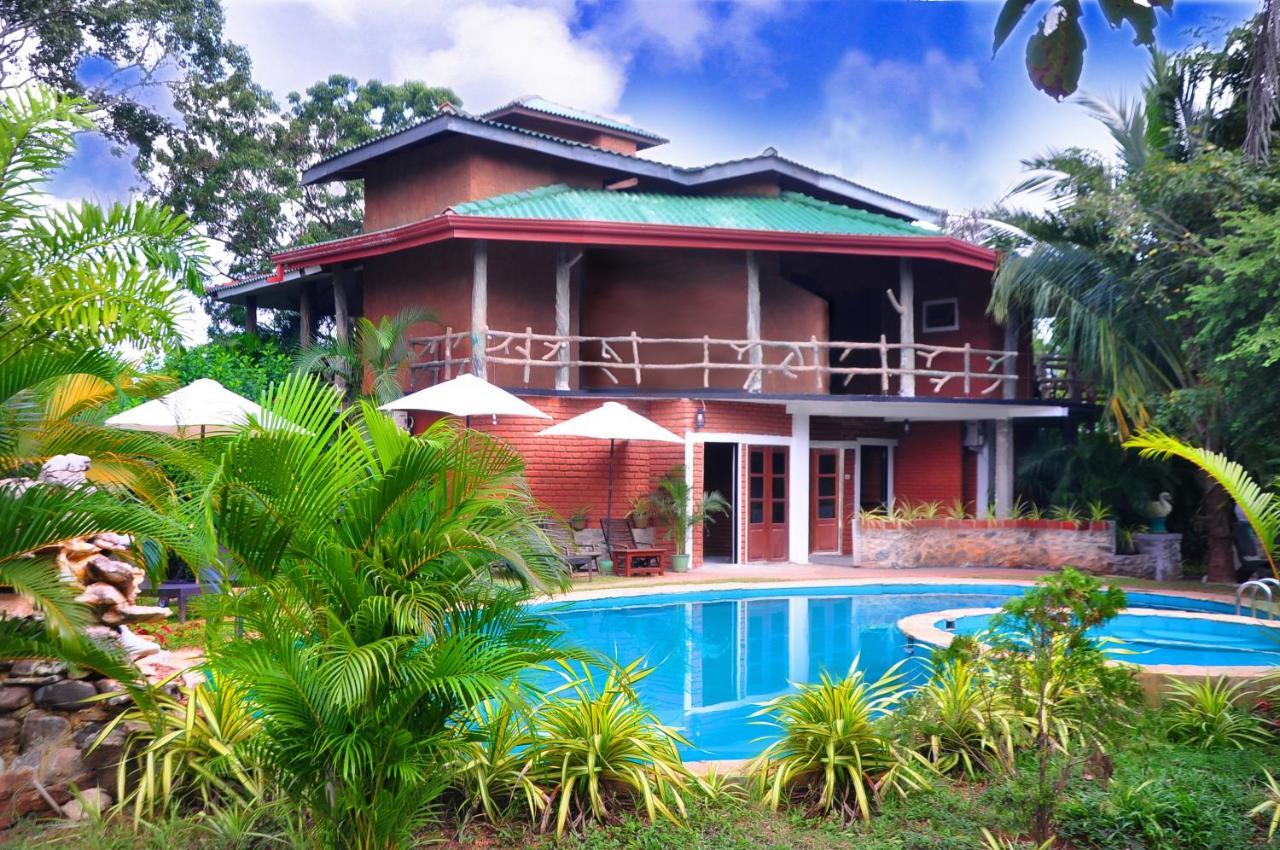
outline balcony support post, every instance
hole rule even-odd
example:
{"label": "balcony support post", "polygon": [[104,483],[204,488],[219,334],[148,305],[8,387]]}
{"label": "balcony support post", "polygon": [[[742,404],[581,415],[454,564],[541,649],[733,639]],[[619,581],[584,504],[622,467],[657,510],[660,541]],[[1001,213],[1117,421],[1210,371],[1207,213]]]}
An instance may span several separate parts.
{"label": "balcony support post", "polygon": [[[1019,346],[1020,326],[1013,316],[1008,316],[1004,328],[1004,342],[1003,347],[1006,352],[1018,352]],[[1018,381],[1005,379],[1002,383],[1002,393],[1004,399],[1013,399],[1017,397]],[[1014,356],[1008,357],[1003,361],[1003,370],[1006,375],[1018,376],[1018,366],[1016,353]]]}
{"label": "balcony support post", "polygon": [[788,468],[787,520],[788,532],[788,560],[794,563],[809,563],[810,506],[810,413],[797,410],[791,412],[792,430]]}
{"label": "balcony support post", "polygon": [[915,302],[913,261],[908,258],[900,258],[899,263],[898,309],[900,320],[900,368],[899,395],[905,397],[914,397],[916,393],[916,382],[914,373],[916,361],[915,354],[915,321],[914,310]]}
{"label": "balcony support post", "polygon": [[344,265],[338,265],[333,270],[332,279],[334,311],[335,339],[340,343],[346,343],[349,338],[349,329],[350,321],[348,301],[348,288],[351,277],[351,271],[349,267]]}
{"label": "balcony support post", "polygon": [[300,348],[304,350],[308,349],[313,345],[315,330],[315,321],[314,298],[312,288],[305,283],[301,285],[299,296],[299,315],[300,319],[299,342]]}
{"label": "balcony support post", "polygon": [[259,330],[258,319],[259,320],[257,298],[255,295],[247,295],[244,300],[245,316],[245,330],[247,334],[257,335]]}
{"label": "balcony support post", "polygon": [[570,390],[570,364],[572,360],[571,345],[567,338],[570,334],[571,296],[571,274],[573,266],[583,257],[581,251],[574,254],[568,246],[560,246],[557,252],[555,302],[555,334],[562,339],[556,354],[557,363],[555,385],[556,390]]}
{"label": "balcony support post", "polygon": [[[746,258],[746,336],[749,343],[758,343],[761,339],[761,306],[760,283],[758,254],[753,251],[746,251]],[[748,382],[747,391],[759,393],[762,389],[762,371],[753,371]],[[752,345],[749,352],[749,362],[756,367],[763,365],[763,348],[758,345]]]}
{"label": "balcony support post", "polygon": [[487,244],[486,240],[476,240],[474,244],[473,263],[470,345],[471,349],[471,372],[474,376],[487,380],[487,338],[488,334],[487,315],[487,275],[488,265]]}

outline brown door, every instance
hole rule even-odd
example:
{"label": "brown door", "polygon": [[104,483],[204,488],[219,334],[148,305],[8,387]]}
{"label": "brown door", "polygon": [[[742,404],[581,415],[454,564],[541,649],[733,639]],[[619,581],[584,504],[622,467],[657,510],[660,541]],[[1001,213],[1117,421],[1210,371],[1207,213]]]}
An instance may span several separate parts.
{"label": "brown door", "polygon": [[839,503],[838,496],[840,484],[838,449],[814,449],[811,453],[810,536],[810,550],[814,552],[837,552],[839,548]]}
{"label": "brown door", "polygon": [[787,449],[782,447],[750,447],[748,465],[748,555],[750,560],[780,560],[787,558]]}

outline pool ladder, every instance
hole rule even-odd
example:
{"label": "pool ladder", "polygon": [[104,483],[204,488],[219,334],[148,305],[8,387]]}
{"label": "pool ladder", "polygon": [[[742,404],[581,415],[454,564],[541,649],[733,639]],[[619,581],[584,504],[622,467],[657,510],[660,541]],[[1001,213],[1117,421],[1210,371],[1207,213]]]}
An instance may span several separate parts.
{"label": "pool ladder", "polygon": [[1275,578],[1263,578],[1263,579],[1247,581],[1238,586],[1235,598],[1235,615],[1241,615],[1243,602],[1247,595],[1249,605],[1250,615],[1259,619],[1257,607],[1259,594],[1265,594],[1267,619],[1275,619],[1275,608],[1273,604],[1273,588],[1280,589],[1280,581]]}

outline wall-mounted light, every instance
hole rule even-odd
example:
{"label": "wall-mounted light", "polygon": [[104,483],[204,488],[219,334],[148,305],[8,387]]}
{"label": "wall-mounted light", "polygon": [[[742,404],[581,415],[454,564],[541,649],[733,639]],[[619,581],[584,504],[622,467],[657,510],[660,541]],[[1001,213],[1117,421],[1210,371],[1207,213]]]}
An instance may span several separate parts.
{"label": "wall-mounted light", "polygon": [[695,431],[700,431],[705,427],[706,421],[705,403],[700,405],[695,412],[694,421],[694,425]]}
{"label": "wall-mounted light", "polygon": [[909,436],[911,432],[911,423],[909,419],[904,419],[902,427],[903,435],[905,436]]}

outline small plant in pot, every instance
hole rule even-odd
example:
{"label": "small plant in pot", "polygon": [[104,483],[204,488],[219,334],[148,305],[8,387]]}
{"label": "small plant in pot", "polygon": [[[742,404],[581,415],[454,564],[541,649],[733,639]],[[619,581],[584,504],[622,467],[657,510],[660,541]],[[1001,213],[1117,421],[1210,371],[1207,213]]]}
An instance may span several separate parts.
{"label": "small plant in pot", "polygon": [[634,527],[638,529],[647,529],[650,525],[654,510],[653,497],[647,493],[635,498],[631,503],[631,510],[629,514]]}
{"label": "small plant in pot", "polygon": [[672,561],[673,572],[688,572],[690,555],[685,548],[689,530],[700,527],[704,522],[714,521],[714,514],[728,514],[732,505],[717,490],[703,493],[700,503],[693,498],[693,488],[686,480],[684,466],[677,466],[667,473],[658,483],[657,491],[653,497],[657,515],[665,525],[668,538],[674,543],[675,551]]}
{"label": "small plant in pot", "polygon": [[568,523],[571,529],[575,531],[581,531],[586,529],[588,520],[588,508],[584,506],[575,509],[568,517]]}

